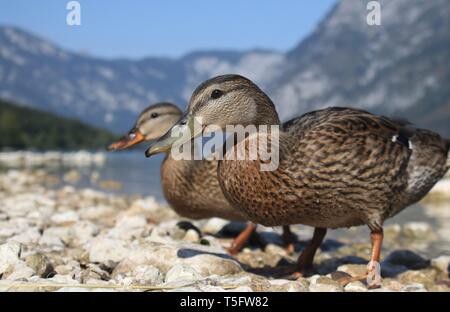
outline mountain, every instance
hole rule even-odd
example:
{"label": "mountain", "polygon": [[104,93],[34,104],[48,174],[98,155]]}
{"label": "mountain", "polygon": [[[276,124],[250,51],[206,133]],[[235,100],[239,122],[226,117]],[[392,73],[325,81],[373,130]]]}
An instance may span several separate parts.
{"label": "mountain", "polygon": [[389,0],[381,1],[381,26],[369,26],[366,21],[367,12],[366,1],[345,0],[338,3],[318,26],[314,32],[286,55],[279,78],[270,85],[269,91],[278,102],[282,104],[279,108],[282,118],[327,106],[353,106],[388,115],[401,116],[421,126],[434,129],[450,137],[450,0]]}
{"label": "mountain", "polygon": [[112,142],[115,138],[110,132],[92,127],[79,121],[60,117],[53,114],[26,107],[22,107],[6,101],[0,100],[0,150],[5,148],[18,149],[57,150],[102,149],[108,144]]}
{"label": "mountain", "polygon": [[246,75],[263,85],[271,78],[269,74],[284,56],[274,52],[259,50],[245,52],[225,51],[217,51],[191,53],[180,59],[148,58],[140,60],[105,60],[66,51],[44,39],[14,27],[0,27],[0,97],[13,100],[62,115],[80,119],[100,127],[105,127],[118,132],[126,131],[134,122],[138,113],[151,103],[164,100],[172,101],[183,107],[195,86],[204,80],[218,74],[236,72]]}
{"label": "mountain", "polygon": [[421,126],[434,129],[450,137],[450,0],[381,0],[381,26],[369,26],[366,21],[368,0],[343,0],[338,2],[317,26],[310,36],[286,53],[261,50],[245,51],[197,51],[177,59],[163,58],[127,59],[107,60],[75,53],[65,50],[42,38],[14,27],[0,27],[0,97],[9,99],[84,121],[119,132],[129,128],[140,111],[150,103],[164,100],[173,101],[183,108],[196,85],[208,78],[223,73],[240,73],[253,80],[274,99],[283,120],[310,110],[336,105],[360,107],[374,112],[408,119]]}

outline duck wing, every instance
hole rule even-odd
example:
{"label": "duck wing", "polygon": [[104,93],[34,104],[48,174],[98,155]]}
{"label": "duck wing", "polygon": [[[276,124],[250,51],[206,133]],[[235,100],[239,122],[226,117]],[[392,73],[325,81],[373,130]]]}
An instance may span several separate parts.
{"label": "duck wing", "polygon": [[385,219],[395,207],[398,196],[402,196],[402,191],[407,187],[407,177],[406,170],[411,154],[410,132],[404,127],[383,116],[375,115],[362,110],[347,108],[334,107],[309,113],[283,124],[283,129],[291,138],[295,138],[296,143],[290,142],[291,147],[286,158],[297,160],[296,170],[289,169],[287,164],[281,164],[280,171],[290,175],[290,181],[299,181],[298,189],[303,192],[308,189],[310,194],[315,194],[314,198],[333,198],[335,207],[353,206],[354,213],[373,229],[379,228]]}

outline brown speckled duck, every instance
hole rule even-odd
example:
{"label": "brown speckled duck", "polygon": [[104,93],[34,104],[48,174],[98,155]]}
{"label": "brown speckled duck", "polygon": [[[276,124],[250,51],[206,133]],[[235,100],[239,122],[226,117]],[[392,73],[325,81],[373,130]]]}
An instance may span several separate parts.
{"label": "brown speckled duck", "polygon": [[[284,124],[279,133],[279,167],[273,171],[260,171],[262,160],[220,160],[217,167],[220,185],[228,201],[251,221],[269,226],[304,224],[315,228],[312,240],[299,257],[297,269],[299,273],[312,266],[314,255],[328,229],[367,225],[371,230],[372,253],[366,276],[351,278],[351,280],[368,278],[370,286],[379,286],[381,273],[376,269],[380,259],[384,221],[424,196],[449,168],[449,141],[430,131],[412,128],[401,122],[395,121],[360,110],[348,108],[328,108],[303,115]],[[278,115],[270,98],[251,81],[239,75],[217,76],[201,84],[192,95],[185,116],[178,124],[193,125],[192,118],[201,117],[204,126],[215,125],[223,128],[227,125],[280,125]],[[166,134],[146,151],[147,156],[166,150],[171,143]],[[235,144],[247,149],[251,136]],[[265,134],[258,133],[259,138]]]}
{"label": "brown speckled duck", "polygon": [[[169,152],[161,165],[161,182],[164,195],[171,207],[181,216],[193,219],[199,219],[217,217],[234,221],[247,221],[242,213],[230,205],[223,195],[217,179],[217,161],[195,160],[175,160]],[[157,139],[167,132],[181,117],[182,112],[176,105],[165,102],[151,105],[141,113],[132,129],[122,138],[108,147],[109,151],[126,149],[145,141],[151,141]],[[256,228],[255,224],[249,223],[247,227],[234,241],[228,252],[235,255],[244,245]],[[287,245],[288,252],[293,252],[292,234],[286,226],[283,230],[283,238]]]}

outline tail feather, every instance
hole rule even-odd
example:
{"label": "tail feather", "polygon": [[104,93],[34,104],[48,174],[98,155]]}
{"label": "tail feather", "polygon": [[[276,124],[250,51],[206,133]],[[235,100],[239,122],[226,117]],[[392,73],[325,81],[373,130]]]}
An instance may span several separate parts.
{"label": "tail feather", "polygon": [[447,140],[448,145],[449,149],[448,147],[447,157],[447,161],[446,166],[447,166],[447,170],[450,169],[450,140]]}
{"label": "tail feather", "polygon": [[447,169],[450,169],[450,151],[447,158]]}

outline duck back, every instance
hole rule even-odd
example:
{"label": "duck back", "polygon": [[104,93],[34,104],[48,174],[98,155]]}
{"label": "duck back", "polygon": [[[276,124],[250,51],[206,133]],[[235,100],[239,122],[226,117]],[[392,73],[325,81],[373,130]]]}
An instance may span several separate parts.
{"label": "duck back", "polygon": [[[253,222],[271,226],[301,223],[315,227],[332,228],[345,227],[366,224],[373,229],[379,229],[384,221],[396,207],[396,203],[408,185],[406,170],[411,153],[407,134],[402,128],[385,117],[373,115],[364,111],[347,108],[329,108],[324,110],[309,113],[285,123],[280,138],[279,148],[280,162],[277,170],[264,172],[259,170],[261,161],[236,161],[224,160],[219,163],[219,178],[228,200],[245,213]],[[238,144],[248,144],[247,140]]]}

